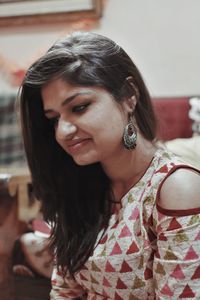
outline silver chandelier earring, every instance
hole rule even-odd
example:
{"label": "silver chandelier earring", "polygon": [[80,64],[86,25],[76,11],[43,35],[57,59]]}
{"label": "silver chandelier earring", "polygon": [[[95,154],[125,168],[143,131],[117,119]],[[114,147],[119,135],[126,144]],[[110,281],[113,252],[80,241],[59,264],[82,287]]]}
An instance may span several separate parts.
{"label": "silver chandelier earring", "polygon": [[135,149],[137,144],[136,145],[137,137],[137,132],[135,127],[132,121],[130,116],[129,115],[129,119],[128,123],[125,127],[123,135],[123,143],[125,148],[129,150]]}

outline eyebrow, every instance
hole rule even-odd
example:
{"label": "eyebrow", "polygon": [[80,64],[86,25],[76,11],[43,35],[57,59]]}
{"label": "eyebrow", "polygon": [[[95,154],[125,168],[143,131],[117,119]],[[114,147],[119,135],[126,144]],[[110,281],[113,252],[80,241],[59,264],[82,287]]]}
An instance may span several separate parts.
{"label": "eyebrow", "polygon": [[[92,94],[92,92],[88,91],[86,92],[80,92],[76,93],[73,95],[65,99],[61,104],[62,107],[71,102],[77,97],[81,95]],[[53,112],[53,110],[51,109],[48,109],[44,110],[44,112],[45,114]]]}

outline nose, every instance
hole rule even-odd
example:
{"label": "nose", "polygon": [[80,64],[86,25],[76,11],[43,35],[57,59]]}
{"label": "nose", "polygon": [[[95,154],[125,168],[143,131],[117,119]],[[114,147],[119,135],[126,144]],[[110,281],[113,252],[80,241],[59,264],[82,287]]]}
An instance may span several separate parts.
{"label": "nose", "polygon": [[70,136],[72,136],[77,130],[76,126],[69,122],[62,119],[61,118],[58,122],[58,124],[56,130],[56,139],[59,140],[65,140],[70,138]]}

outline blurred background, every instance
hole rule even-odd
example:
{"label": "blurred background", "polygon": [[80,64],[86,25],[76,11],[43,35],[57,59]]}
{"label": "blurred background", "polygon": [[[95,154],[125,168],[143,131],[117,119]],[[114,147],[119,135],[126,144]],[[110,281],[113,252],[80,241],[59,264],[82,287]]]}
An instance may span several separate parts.
{"label": "blurred background", "polygon": [[[183,95],[195,95],[200,94],[199,70],[200,52],[200,20],[199,16],[200,8],[200,4],[199,0],[170,0],[166,1],[154,0],[103,0],[102,17],[93,23],[90,18],[83,18],[82,16],[75,22],[68,21],[68,17],[60,21],[54,22],[55,16],[47,21],[48,24],[43,24],[36,18],[33,20],[31,25],[23,24],[21,26],[19,20],[11,21],[5,25],[0,25],[0,69],[4,72],[3,77],[1,71],[1,80],[7,80],[10,72],[17,72],[20,77],[20,70],[25,68],[38,56],[45,50],[59,37],[74,29],[87,30],[91,30],[106,35],[120,44],[128,53],[137,64],[143,75],[152,95],[156,96]],[[87,0],[61,0],[67,4],[87,2]],[[46,0],[37,1],[32,0],[38,7]],[[18,5],[22,2],[27,3],[32,1],[18,1]],[[1,82],[0,89],[3,90],[3,83]],[[0,6],[5,4],[5,0]],[[10,3],[15,2],[9,0]]]}

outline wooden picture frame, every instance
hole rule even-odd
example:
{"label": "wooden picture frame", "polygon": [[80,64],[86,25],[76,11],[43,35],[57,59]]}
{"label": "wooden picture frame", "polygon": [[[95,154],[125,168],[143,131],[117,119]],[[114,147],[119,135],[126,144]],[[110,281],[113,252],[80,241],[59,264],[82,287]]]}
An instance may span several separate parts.
{"label": "wooden picture frame", "polygon": [[66,22],[66,23],[80,20],[84,18],[87,19],[99,19],[102,14],[102,0],[20,0],[0,0],[0,27],[18,26],[22,25],[45,24],[53,24],[61,22]]}

